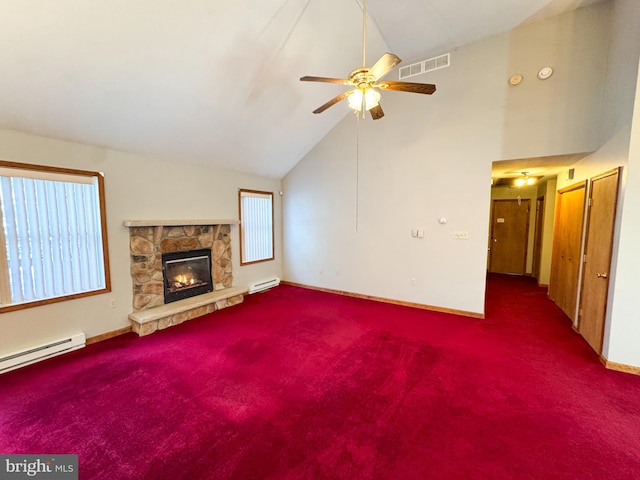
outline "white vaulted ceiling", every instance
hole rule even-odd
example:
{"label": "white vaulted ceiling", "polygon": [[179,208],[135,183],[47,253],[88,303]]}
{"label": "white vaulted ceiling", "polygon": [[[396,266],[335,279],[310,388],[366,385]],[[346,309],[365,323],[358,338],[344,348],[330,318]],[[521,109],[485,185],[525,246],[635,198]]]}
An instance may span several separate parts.
{"label": "white vaulted ceiling", "polygon": [[[0,5],[0,128],[107,147],[174,161],[206,164],[273,177],[282,177],[348,112],[345,101],[318,116],[310,112],[344,89],[338,85],[298,82],[302,75],[344,77],[361,63],[361,4],[355,0],[56,0],[1,0]],[[410,63],[525,23],[597,2],[593,0],[404,0],[396,2],[369,0],[368,64],[389,50]]]}

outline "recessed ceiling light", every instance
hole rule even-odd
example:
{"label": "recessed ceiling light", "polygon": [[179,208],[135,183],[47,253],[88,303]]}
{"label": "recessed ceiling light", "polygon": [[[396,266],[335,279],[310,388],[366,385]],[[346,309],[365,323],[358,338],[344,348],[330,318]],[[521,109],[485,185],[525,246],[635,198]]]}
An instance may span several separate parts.
{"label": "recessed ceiling light", "polygon": [[545,80],[549,78],[553,73],[553,69],[550,67],[544,67],[538,71],[537,77],[541,80]]}

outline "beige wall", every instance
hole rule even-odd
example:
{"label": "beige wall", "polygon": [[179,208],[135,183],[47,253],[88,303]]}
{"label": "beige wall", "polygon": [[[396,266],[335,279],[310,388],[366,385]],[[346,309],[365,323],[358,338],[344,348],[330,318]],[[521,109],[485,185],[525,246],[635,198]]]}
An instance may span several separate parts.
{"label": "beige wall", "polygon": [[[164,162],[116,151],[13,132],[0,130],[0,158],[11,161],[74,168],[104,172],[112,287],[111,293],[1,314],[0,355],[82,331],[89,337],[119,329],[129,325],[127,317],[132,310],[132,285],[129,270],[129,244],[128,229],[121,224],[128,219],[163,219],[238,218],[237,191],[239,187],[275,191],[276,231],[276,260],[245,267],[239,267],[238,225],[232,227],[234,285],[243,285],[281,274],[281,247],[280,181],[223,170]],[[117,308],[110,309],[111,299],[117,302]]]}
{"label": "beige wall", "polygon": [[640,251],[638,247],[638,238],[640,238],[640,77],[638,77],[635,101],[635,113],[632,124],[630,145],[625,180],[624,196],[618,217],[618,243],[614,258],[614,277],[610,286],[609,307],[603,353],[610,361],[622,364],[640,366],[640,310],[638,306],[638,275],[640,271]]}
{"label": "beige wall", "polygon": [[[594,93],[604,89],[609,31],[610,4],[605,2],[458,48],[451,54],[451,67],[416,77],[414,81],[437,84],[437,92],[430,97],[391,92],[383,92],[382,105],[387,115],[380,121],[359,121],[349,114],[284,178],[284,218],[285,278],[296,282],[470,312],[483,313],[490,197],[491,162],[498,160],[591,151],[599,147],[598,128],[603,99]],[[537,70],[546,65],[554,66],[555,74],[544,82],[536,79]],[[507,79],[516,72],[526,77],[519,87],[510,87]],[[425,239],[411,238],[410,231],[415,228],[425,229]],[[469,240],[457,240],[452,237],[455,231],[469,231]],[[448,218],[445,226],[438,223],[440,217]],[[347,108],[342,103],[332,108]]]}
{"label": "beige wall", "polygon": [[[638,0],[612,0],[455,49],[451,67],[414,78],[417,82],[436,83],[439,89],[432,98],[386,91],[381,102],[387,115],[383,120],[357,123],[350,114],[282,180],[284,225],[279,216],[280,197],[276,194],[276,261],[237,269],[237,227],[233,227],[235,283],[242,285],[281,273],[287,280],[472,312],[483,312],[490,191],[491,161],[595,150],[594,154],[576,165],[576,181],[618,165],[624,165],[604,353],[611,361],[640,366],[640,330],[636,297],[640,255],[636,246],[640,231],[640,85],[637,80],[640,20]],[[81,330],[92,336],[126,326],[131,303],[127,232],[121,220],[133,218],[210,217],[237,218],[236,188],[241,187],[278,191],[280,181],[219,170],[165,163],[125,153],[0,130],[0,159],[105,171],[113,293],[1,315],[0,354]],[[555,67],[554,76],[541,83],[534,74],[546,64]],[[522,73],[525,79],[519,87],[508,87],[507,78],[514,73]],[[179,180],[183,196],[170,195],[169,180]],[[469,240],[453,240],[454,231],[469,231]],[[425,239],[411,238],[412,228],[424,228]],[[546,227],[553,215],[545,215],[545,250],[550,257]],[[118,302],[118,309],[108,309],[111,298]],[[566,185],[561,174],[556,188]],[[446,225],[437,221],[446,216]]]}
{"label": "beige wall", "polygon": [[603,101],[601,145],[594,153],[575,165],[575,178],[569,182],[564,175],[559,177],[558,188],[592,177],[617,167],[622,166],[617,216],[616,220],[603,348],[603,356],[612,362],[640,367],[640,328],[637,304],[637,273],[640,268],[640,253],[636,246],[640,228],[640,215],[638,211],[640,187],[637,174],[640,167],[640,118],[640,86],[638,77],[640,52],[640,3],[635,0],[616,0],[611,2],[610,29],[611,35],[607,56],[608,64]]}
{"label": "beige wall", "polygon": [[541,252],[540,275],[538,279],[538,284],[548,286],[550,281],[550,277],[552,254],[554,227],[554,218],[556,197],[557,179],[551,179],[542,185],[543,192],[539,191],[538,197],[544,195],[545,199],[544,212],[542,245]]}

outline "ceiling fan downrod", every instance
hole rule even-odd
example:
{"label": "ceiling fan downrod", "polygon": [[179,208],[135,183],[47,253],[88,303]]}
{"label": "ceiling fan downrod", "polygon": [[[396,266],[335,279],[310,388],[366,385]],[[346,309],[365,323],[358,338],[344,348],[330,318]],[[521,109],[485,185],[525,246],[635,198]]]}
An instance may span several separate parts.
{"label": "ceiling fan downrod", "polygon": [[366,68],[366,0],[363,0],[363,4],[362,8],[363,14],[363,28],[362,26],[363,35],[362,64],[363,68]]}

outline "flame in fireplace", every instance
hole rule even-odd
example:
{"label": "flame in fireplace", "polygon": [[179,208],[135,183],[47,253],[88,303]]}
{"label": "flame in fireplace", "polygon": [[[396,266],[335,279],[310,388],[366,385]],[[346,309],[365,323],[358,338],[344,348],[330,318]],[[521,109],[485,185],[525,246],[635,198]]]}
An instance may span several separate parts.
{"label": "flame in fireplace", "polygon": [[174,277],[172,283],[173,289],[174,291],[180,289],[202,284],[203,283],[199,281],[191,275],[181,274]]}
{"label": "flame in fireplace", "polygon": [[175,277],[174,280],[184,286],[192,285],[195,283],[195,279],[191,276],[187,276],[187,275],[182,274]]}

